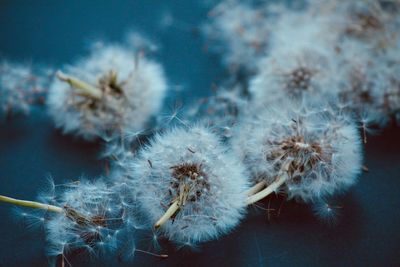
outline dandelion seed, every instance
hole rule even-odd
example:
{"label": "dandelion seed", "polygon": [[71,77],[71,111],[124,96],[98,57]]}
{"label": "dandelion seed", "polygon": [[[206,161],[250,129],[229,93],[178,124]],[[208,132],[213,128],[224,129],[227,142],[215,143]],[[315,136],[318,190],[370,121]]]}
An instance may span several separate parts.
{"label": "dandelion seed", "polygon": [[340,211],[342,207],[334,205],[322,200],[318,201],[319,202],[314,203],[312,208],[314,212],[317,217],[331,225],[336,223],[340,215]]}

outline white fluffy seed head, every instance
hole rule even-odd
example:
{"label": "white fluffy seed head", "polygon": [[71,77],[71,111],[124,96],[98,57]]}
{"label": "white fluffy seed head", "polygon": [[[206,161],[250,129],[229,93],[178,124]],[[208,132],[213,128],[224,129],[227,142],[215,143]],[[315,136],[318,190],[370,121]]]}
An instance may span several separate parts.
{"label": "white fluffy seed head", "polygon": [[51,87],[48,99],[48,105],[57,127],[62,128],[64,132],[77,134],[88,140],[103,136],[107,133],[112,136],[121,131],[135,132],[143,129],[151,116],[158,112],[161,107],[167,86],[162,68],[159,64],[144,57],[140,51],[135,51],[129,48],[118,45],[94,46],[88,57],[82,58],[72,65],[64,67],[63,71],[68,75],[75,77],[97,88],[101,93],[100,99],[79,95],[79,90],[71,87],[68,83],[56,79]]}
{"label": "white fluffy seed head", "polygon": [[264,7],[256,7],[249,3],[245,3],[236,1],[223,1],[213,8],[209,14],[210,20],[203,27],[203,31],[212,44],[212,48],[218,52],[223,52],[224,60],[226,64],[236,69],[243,67],[248,71],[254,71],[258,67],[256,63],[259,57],[266,53],[269,40],[269,35],[271,31],[271,26],[267,21],[267,14]]}
{"label": "white fluffy seed head", "polygon": [[[318,50],[308,49],[293,51],[282,50],[278,49],[275,53],[261,61],[259,69],[259,74],[251,81],[249,90],[252,96],[253,104],[257,106],[266,106],[284,101],[288,98],[300,99],[306,97],[315,98],[321,95],[328,96],[332,95],[336,87],[338,76],[334,74],[333,68],[330,65],[328,53],[324,54],[319,53]],[[327,90],[329,87],[330,91]]]}
{"label": "white fluffy seed head", "polygon": [[236,132],[232,139],[232,145],[235,152],[245,162],[252,174],[255,183],[264,179],[270,184],[285,171],[289,178],[285,184],[285,190],[289,198],[294,198],[306,201],[314,201],[322,197],[342,191],[354,184],[361,169],[362,154],[358,131],[349,118],[334,109],[313,107],[308,104],[303,106],[288,102],[283,106],[256,111],[254,116],[245,118],[237,126]]}
{"label": "white fluffy seed head", "polygon": [[47,213],[43,222],[45,227],[47,244],[47,254],[50,256],[56,256],[69,253],[78,250],[83,250],[88,253],[99,254],[103,252],[123,251],[126,247],[134,246],[134,234],[136,229],[134,224],[132,223],[135,219],[134,213],[136,208],[134,203],[125,192],[123,186],[108,184],[99,179],[93,182],[83,180],[62,185],[54,185],[50,191],[40,196],[40,201],[63,208],[64,213]]}
{"label": "white fluffy seed head", "polygon": [[39,102],[46,90],[49,80],[44,70],[38,69],[33,69],[32,65],[5,61],[0,62],[0,116],[9,116],[13,114],[28,114],[32,105]]}
{"label": "white fluffy seed head", "polygon": [[180,209],[171,220],[161,227],[162,233],[170,240],[183,244],[194,244],[216,238],[228,232],[239,223],[244,214],[246,206],[245,201],[248,182],[245,168],[221,143],[217,136],[208,129],[201,126],[195,126],[189,129],[181,128],[172,129],[163,134],[157,134],[148,146],[144,147],[133,161],[128,161],[127,166],[132,182],[132,188],[136,193],[143,212],[153,225],[160,218],[175,199],[179,201]]}
{"label": "white fluffy seed head", "polygon": [[183,114],[182,119],[189,124],[194,122],[201,123],[210,127],[220,136],[228,139],[231,135],[231,129],[236,123],[239,116],[248,104],[248,97],[243,94],[240,86],[236,86],[229,90],[224,88],[222,88],[217,90],[215,94],[209,97],[197,100],[196,102],[188,106]]}

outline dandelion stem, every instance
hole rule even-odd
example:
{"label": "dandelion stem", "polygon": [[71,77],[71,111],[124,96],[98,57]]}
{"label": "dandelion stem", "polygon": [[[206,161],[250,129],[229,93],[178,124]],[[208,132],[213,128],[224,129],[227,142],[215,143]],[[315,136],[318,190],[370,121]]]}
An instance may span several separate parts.
{"label": "dandelion stem", "polygon": [[167,254],[158,254],[147,251],[146,251],[139,249],[135,249],[135,251],[141,252],[147,254],[160,258],[164,259],[169,257],[168,256]]}
{"label": "dandelion stem", "polygon": [[157,228],[161,227],[164,223],[176,213],[179,209],[180,208],[179,199],[178,199],[174,201],[162,217],[155,223],[154,227]]}
{"label": "dandelion stem", "polygon": [[247,196],[250,196],[255,194],[265,187],[266,185],[266,184],[265,180],[264,180],[251,187],[247,192]]}
{"label": "dandelion stem", "polygon": [[261,191],[255,194],[248,197],[246,203],[249,205],[254,203],[264,198],[273,192],[274,192],[283,184],[288,180],[288,176],[286,172],[285,173],[285,174],[280,176],[272,183],[264,189]]}
{"label": "dandelion stem", "polygon": [[20,206],[31,208],[47,210],[50,211],[60,213],[64,212],[63,208],[51,205],[41,203],[37,202],[22,200],[11,198],[6,196],[0,195],[0,202],[3,202],[15,205]]}
{"label": "dandelion stem", "polygon": [[95,99],[101,99],[102,94],[100,90],[100,89],[97,88],[79,79],[65,74],[60,71],[59,70],[56,74],[59,80],[60,80],[67,83],[74,88],[79,90],[82,95],[94,98]]}

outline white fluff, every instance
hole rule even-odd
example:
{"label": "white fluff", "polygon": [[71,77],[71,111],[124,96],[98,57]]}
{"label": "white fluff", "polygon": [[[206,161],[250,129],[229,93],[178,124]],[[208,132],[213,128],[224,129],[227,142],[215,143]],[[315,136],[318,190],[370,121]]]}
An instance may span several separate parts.
{"label": "white fluff", "polygon": [[290,179],[286,182],[284,189],[289,198],[296,198],[306,201],[313,201],[346,189],[354,183],[361,170],[362,155],[359,134],[351,120],[340,112],[330,108],[314,108],[308,103],[303,106],[288,102],[282,106],[254,111],[255,116],[244,118],[237,126],[235,134],[232,138],[232,145],[235,152],[249,168],[253,176],[254,184],[264,178],[269,185],[286,169]]}
{"label": "white fluff", "polygon": [[246,206],[245,202],[248,183],[246,172],[244,167],[220,142],[217,136],[212,133],[206,127],[196,126],[188,129],[180,128],[173,129],[163,134],[157,134],[151,142],[139,152],[136,159],[127,162],[127,166],[132,182],[132,188],[136,193],[143,212],[153,225],[162,216],[173,201],[181,196],[180,186],[189,185],[186,202],[180,209],[173,220],[169,220],[161,229],[162,233],[170,240],[187,245],[191,245],[216,238],[232,230],[244,216]]}
{"label": "white fluff", "polygon": [[14,114],[28,114],[32,105],[38,102],[43,95],[47,88],[48,80],[44,70],[34,69],[31,65],[11,62],[5,60],[0,63],[0,116],[8,116]]}
{"label": "white fluff", "polygon": [[[101,253],[118,251],[122,254],[129,253],[133,254],[135,245],[134,236],[136,228],[135,209],[135,204],[125,192],[123,185],[115,185],[107,184],[99,178],[96,182],[91,182],[84,180],[68,184],[55,186],[51,190],[40,196],[41,202],[47,203],[64,208],[64,213],[48,213],[43,220],[46,232],[47,248],[47,255],[52,256],[65,255],[67,258],[69,253],[78,250],[84,250],[89,253],[97,255]],[[76,211],[82,216],[75,216]],[[127,251],[130,247],[132,251]]]}
{"label": "white fluff", "polygon": [[334,67],[330,66],[329,55],[320,53],[312,49],[307,49],[295,51],[277,49],[275,53],[261,61],[259,74],[251,81],[249,90],[252,96],[253,104],[259,106],[266,106],[284,101],[288,98],[299,99],[303,97],[316,98],[320,96],[329,97],[333,95],[338,84],[337,80],[338,76],[334,74]]}
{"label": "white fluff", "polygon": [[[48,99],[48,107],[57,127],[61,128],[66,133],[74,133],[88,140],[103,137],[105,133],[113,135],[119,132],[143,130],[150,117],[159,111],[167,88],[162,67],[157,63],[141,56],[140,51],[133,51],[129,48],[117,45],[106,45],[98,47],[93,47],[88,57],[82,58],[72,65],[62,68],[66,73],[101,89],[103,97],[99,100],[95,100],[88,97],[78,95],[76,90],[67,84],[56,79],[51,87]],[[114,71],[118,90],[111,85],[113,78]]]}
{"label": "white fluff", "polygon": [[241,86],[236,86],[229,90],[224,88],[218,89],[215,94],[209,97],[200,99],[188,106],[187,110],[183,114],[182,119],[189,124],[194,122],[203,124],[214,129],[219,135],[225,138],[229,138],[231,135],[231,129],[236,123],[239,116],[245,109],[248,103],[248,97],[241,93]]}
{"label": "white fluff", "polygon": [[389,8],[384,8],[383,4],[375,1],[328,3],[318,0],[308,1],[308,7],[299,11],[286,11],[276,21],[276,27],[271,33],[269,54],[259,64],[258,69],[259,73],[251,81],[249,90],[252,95],[254,105],[263,106],[269,105],[284,101],[288,98],[300,99],[309,98],[318,101],[322,99],[336,99],[360,117],[364,116],[367,112],[375,115],[366,119],[372,124],[384,125],[393,116],[400,117],[400,92],[398,70],[400,59],[399,49],[400,39],[398,31],[395,26],[400,24],[397,13]]}
{"label": "white fluff", "polygon": [[273,26],[268,23],[268,14],[264,6],[256,7],[249,3],[233,0],[223,1],[213,8],[209,14],[209,22],[203,26],[203,31],[210,41],[212,48],[218,52],[222,52],[225,63],[236,69],[243,67],[251,72],[255,70],[257,66],[257,62],[260,57],[266,53],[270,37],[270,33]]}

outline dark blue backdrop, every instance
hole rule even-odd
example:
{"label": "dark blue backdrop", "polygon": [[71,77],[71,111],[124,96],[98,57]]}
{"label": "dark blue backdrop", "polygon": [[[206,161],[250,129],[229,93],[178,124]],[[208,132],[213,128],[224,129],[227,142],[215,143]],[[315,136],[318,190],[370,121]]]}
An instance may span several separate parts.
{"label": "dark blue backdrop", "polygon": [[[371,172],[363,174],[358,185],[340,199],[342,216],[337,225],[332,227],[318,221],[307,206],[290,202],[282,205],[279,218],[276,211],[281,205],[281,199],[271,198],[271,208],[275,209],[268,221],[267,211],[252,209],[246,221],[230,235],[204,245],[195,251],[177,250],[169,244],[164,251],[171,257],[162,261],[150,256],[138,253],[132,263],[119,263],[116,258],[102,259],[85,259],[76,256],[70,259],[74,266],[111,266],[118,263],[122,266],[340,266],[400,266],[400,260],[400,140],[400,130],[394,126],[378,135],[369,138],[366,147],[366,164]],[[63,3],[59,1],[4,1],[0,1],[0,55],[11,59],[44,63],[57,66],[68,62],[85,53],[85,48],[94,38],[120,42],[128,30],[139,30],[162,45],[157,57],[164,66],[171,86],[182,85],[184,89],[178,96],[187,102],[192,98],[209,94],[211,84],[224,78],[224,72],[217,58],[204,52],[204,44],[196,28],[206,18],[207,8],[197,1],[158,1],[154,0],[118,1],[84,1],[73,0]],[[51,121],[42,107],[36,107],[31,116],[0,123],[0,193],[33,200],[45,184],[46,175],[51,174],[58,183],[84,175],[94,177],[103,173],[103,162],[98,160],[99,145],[86,143],[61,134],[54,129]],[[0,266],[47,266],[47,260],[44,254],[44,237],[40,229],[29,230],[15,219],[10,206],[0,204]],[[168,28],[161,27],[162,16],[171,13],[177,22]],[[268,206],[269,199],[264,204]]]}

